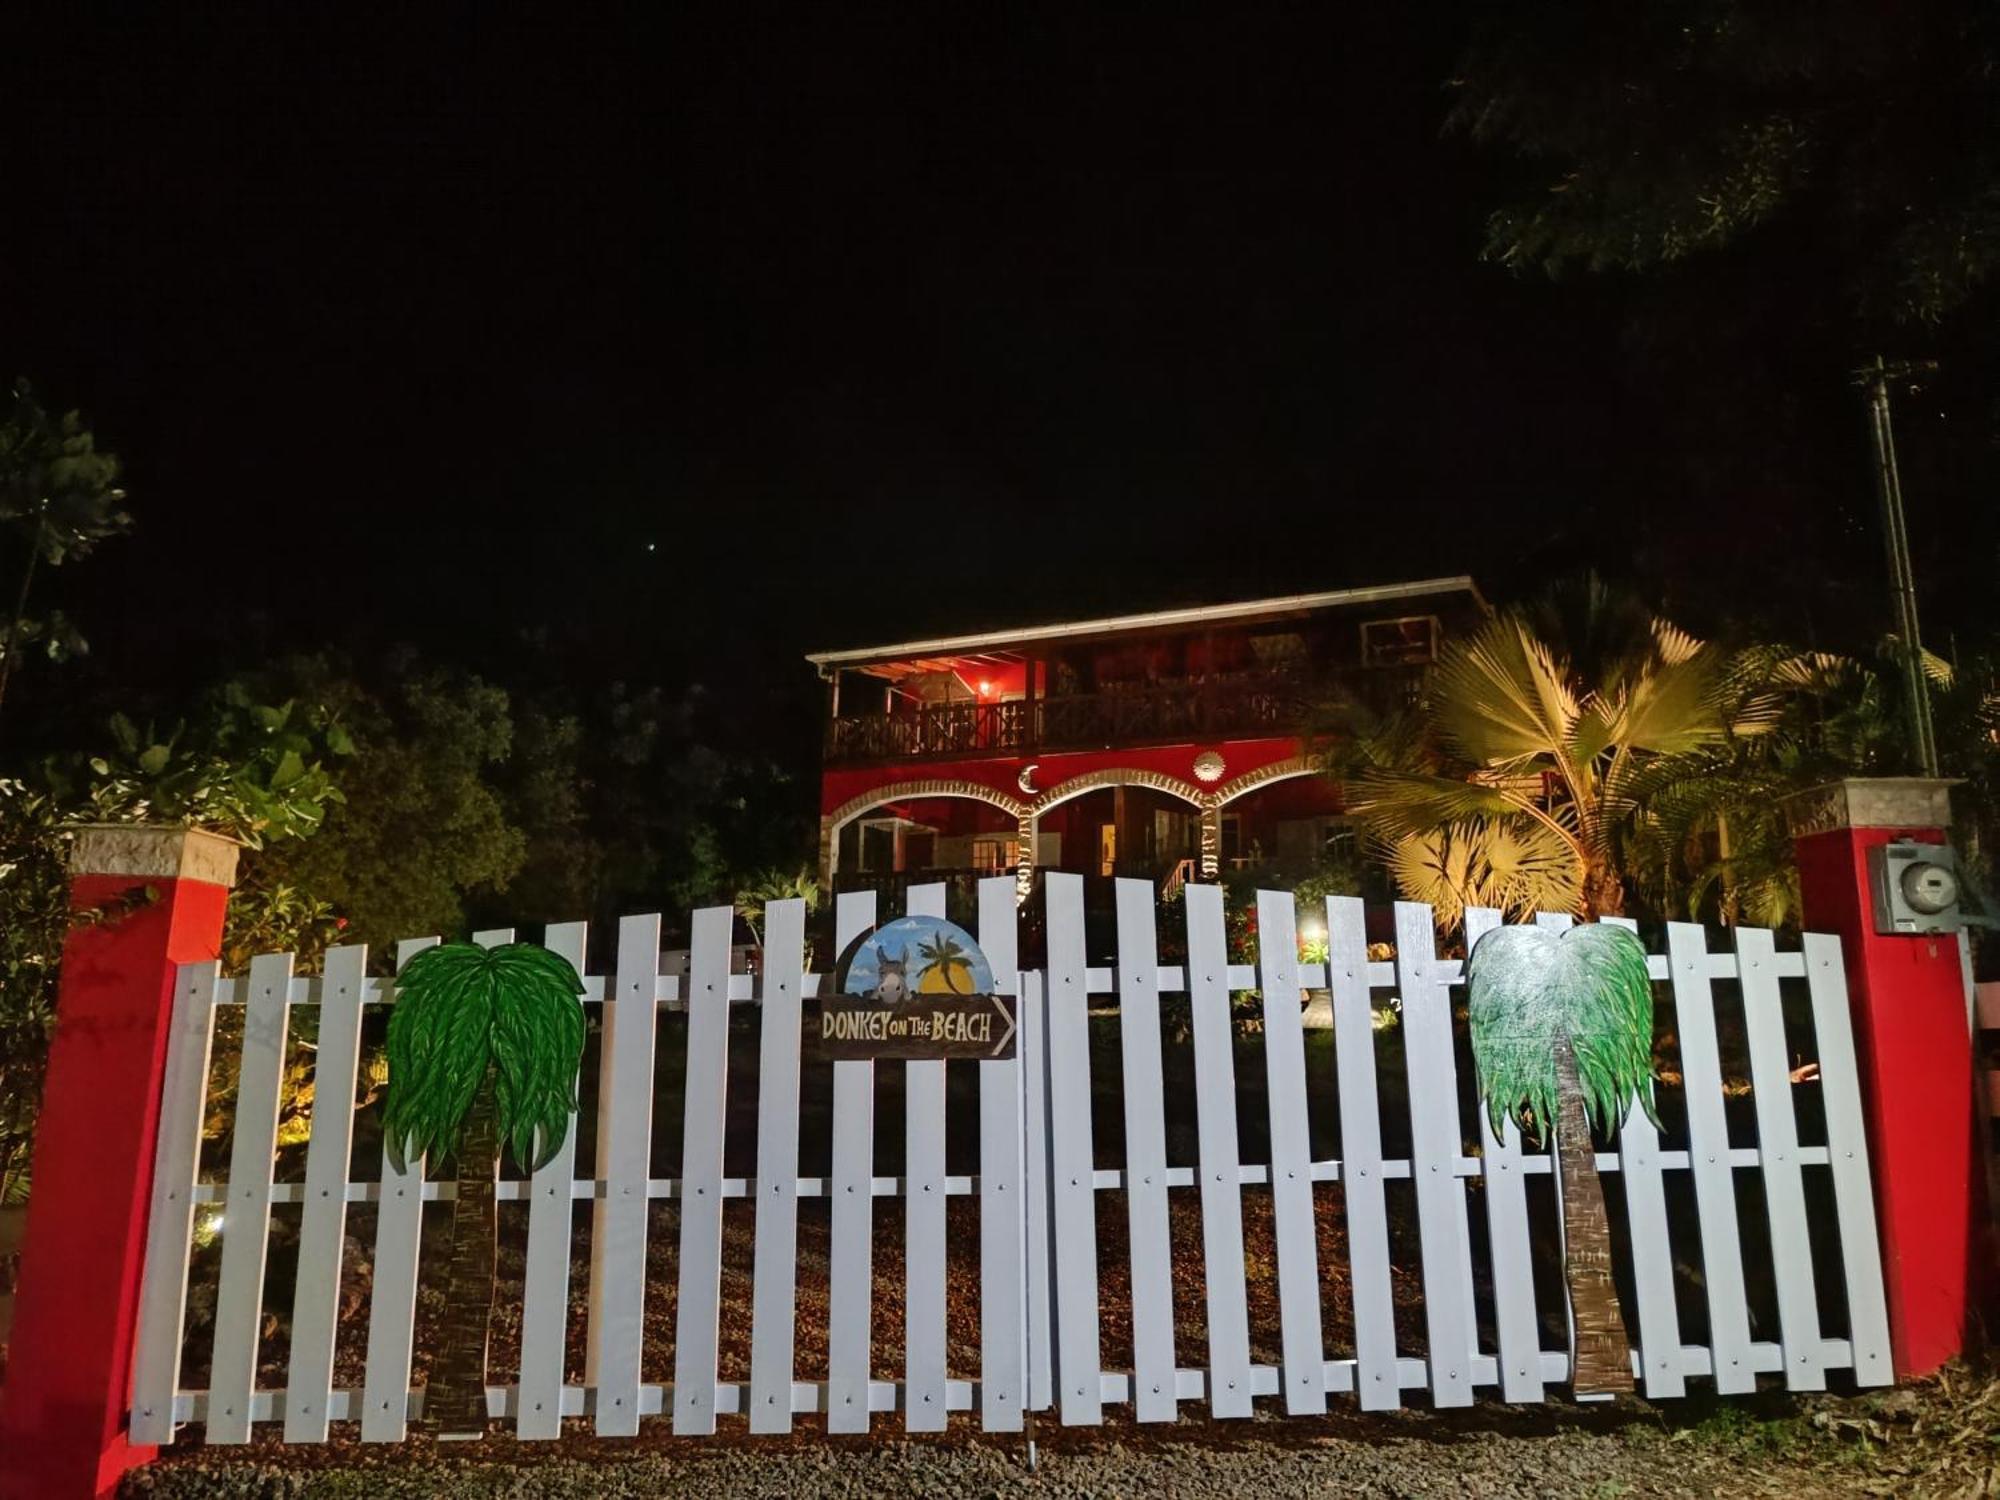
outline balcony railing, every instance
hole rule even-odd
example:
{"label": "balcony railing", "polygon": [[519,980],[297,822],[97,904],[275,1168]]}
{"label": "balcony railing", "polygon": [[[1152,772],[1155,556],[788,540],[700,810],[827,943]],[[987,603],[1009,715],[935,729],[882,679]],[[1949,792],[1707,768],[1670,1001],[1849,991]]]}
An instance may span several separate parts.
{"label": "balcony railing", "polygon": [[1182,742],[1233,736],[1295,733],[1308,696],[1306,676],[1292,673],[1264,672],[1132,685],[1108,685],[1095,692],[991,704],[968,703],[929,706],[885,714],[836,718],[829,725],[825,753],[829,761],[943,758],[1108,745]]}

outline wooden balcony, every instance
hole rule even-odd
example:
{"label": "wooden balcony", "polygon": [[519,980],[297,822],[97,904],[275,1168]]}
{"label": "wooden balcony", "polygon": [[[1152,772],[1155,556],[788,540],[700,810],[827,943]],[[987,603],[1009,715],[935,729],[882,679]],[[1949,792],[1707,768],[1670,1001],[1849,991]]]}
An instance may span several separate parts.
{"label": "wooden balcony", "polygon": [[[997,703],[954,703],[881,714],[837,718],[829,721],[824,752],[828,763],[971,758],[989,755],[1020,756],[1031,752],[1184,743],[1293,734],[1299,730],[1316,689],[1312,678],[1302,673],[1272,671],[1102,687],[1094,692]],[[1342,675],[1343,685],[1386,700],[1407,695],[1416,682],[1416,673],[1394,668]]]}

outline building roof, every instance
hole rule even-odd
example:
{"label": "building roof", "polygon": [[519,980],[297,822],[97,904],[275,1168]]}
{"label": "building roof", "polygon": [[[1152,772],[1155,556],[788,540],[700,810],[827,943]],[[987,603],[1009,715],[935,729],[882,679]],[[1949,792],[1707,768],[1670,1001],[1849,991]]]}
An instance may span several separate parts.
{"label": "building roof", "polygon": [[1212,625],[1291,617],[1335,607],[1391,603],[1445,594],[1468,594],[1483,609],[1486,604],[1471,576],[1456,576],[1317,593],[1289,595],[1236,603],[1189,607],[867,647],[807,654],[807,660],[824,673],[889,660],[961,658],[974,655],[1013,660],[1014,648],[1038,642],[1108,635],[1137,630],[1194,625]]}

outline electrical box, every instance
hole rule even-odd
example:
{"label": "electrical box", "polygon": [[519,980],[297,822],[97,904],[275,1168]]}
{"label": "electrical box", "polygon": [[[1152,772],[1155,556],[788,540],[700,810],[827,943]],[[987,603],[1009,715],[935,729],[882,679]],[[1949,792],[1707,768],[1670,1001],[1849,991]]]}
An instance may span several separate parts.
{"label": "electrical box", "polygon": [[1898,840],[1868,850],[1875,929],[1884,934],[1936,934],[1960,931],[1967,919],[1961,908],[1962,883],[1954,850],[1948,845]]}

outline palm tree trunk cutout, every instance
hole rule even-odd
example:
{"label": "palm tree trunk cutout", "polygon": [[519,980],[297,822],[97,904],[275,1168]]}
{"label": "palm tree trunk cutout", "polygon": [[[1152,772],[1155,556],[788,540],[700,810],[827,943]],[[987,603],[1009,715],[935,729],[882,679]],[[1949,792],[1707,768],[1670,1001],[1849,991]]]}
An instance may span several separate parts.
{"label": "palm tree trunk cutout", "polygon": [[498,1145],[495,1127],[494,1087],[490,1073],[479,1087],[465,1118],[457,1156],[456,1195],[452,1216],[446,1292],[440,1343],[427,1388],[426,1413],[444,1437],[484,1433],[487,1417],[485,1371],[491,1312],[494,1299],[497,1221],[496,1192]]}
{"label": "palm tree trunk cutout", "polygon": [[397,1165],[428,1155],[433,1162],[455,1161],[456,1177],[444,1319],[425,1399],[425,1420],[444,1438],[480,1437],[486,1432],[485,1364],[495,1275],[496,1180],[503,1143],[530,1172],[541,1169],[560,1149],[577,1106],[576,1081],[585,1035],[580,981],[568,961],[537,946],[451,944],[427,949],[411,957],[399,976],[388,1036],[389,1074],[383,1133]]}
{"label": "palm tree trunk cutout", "polygon": [[1635,1098],[1651,1117],[1652,1000],[1646,953],[1629,930],[1591,923],[1558,932],[1535,927],[1497,927],[1478,940],[1467,959],[1469,1026],[1479,1085],[1493,1131],[1500,1136],[1517,1117],[1538,1136],[1552,1136],[1562,1215],[1564,1276],[1572,1315],[1572,1389],[1581,1398],[1634,1390],[1631,1354],[1613,1274],[1610,1227],[1595,1162],[1592,1120],[1608,1134],[1620,1127]]}
{"label": "palm tree trunk cutout", "polygon": [[1593,1393],[1634,1390],[1630,1351],[1613,1274],[1608,1218],[1595,1162],[1595,1150],[1572,1046],[1566,1035],[1554,1045],[1559,1097],[1554,1146],[1557,1166],[1563,1235],[1563,1266],[1573,1329],[1573,1389]]}

